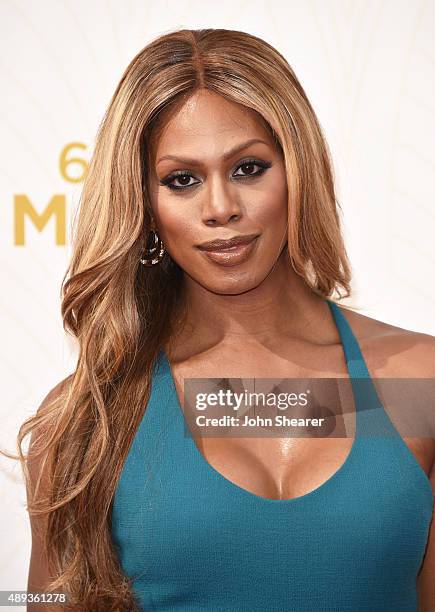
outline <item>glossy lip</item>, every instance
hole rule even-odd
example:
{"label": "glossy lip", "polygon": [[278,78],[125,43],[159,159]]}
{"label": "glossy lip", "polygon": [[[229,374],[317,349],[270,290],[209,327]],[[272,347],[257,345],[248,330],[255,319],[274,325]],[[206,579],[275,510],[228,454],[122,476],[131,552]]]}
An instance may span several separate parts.
{"label": "glossy lip", "polygon": [[223,250],[227,250],[234,246],[241,244],[248,244],[258,236],[258,234],[250,234],[246,235],[236,235],[229,239],[216,239],[197,245],[197,249],[211,251],[215,252]]}
{"label": "glossy lip", "polygon": [[251,255],[257,243],[258,236],[256,236],[248,242],[242,243],[226,249],[221,249],[212,251],[208,250],[202,250],[203,253],[207,258],[220,265],[228,267],[238,265],[245,262]]}

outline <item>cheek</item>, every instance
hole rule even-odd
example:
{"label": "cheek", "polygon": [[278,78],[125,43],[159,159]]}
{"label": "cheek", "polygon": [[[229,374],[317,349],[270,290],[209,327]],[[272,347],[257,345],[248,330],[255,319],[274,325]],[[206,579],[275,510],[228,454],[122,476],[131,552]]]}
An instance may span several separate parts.
{"label": "cheek", "polygon": [[280,185],[275,185],[270,188],[251,209],[251,219],[265,229],[270,228],[272,231],[278,225],[287,223],[288,211],[287,190]]}
{"label": "cheek", "polygon": [[172,204],[166,207],[162,205],[159,209],[158,214],[158,220],[159,234],[171,255],[195,244],[195,234],[198,241],[198,231],[195,232],[195,224],[190,215],[183,211],[181,206],[177,210]]}
{"label": "cheek", "polygon": [[277,229],[277,225],[282,224],[287,222],[287,203],[286,199],[268,198],[258,210],[257,214],[253,217],[257,223],[261,224],[264,228]]}
{"label": "cheek", "polygon": [[271,222],[281,223],[282,222],[286,223],[288,212],[288,197],[287,182],[284,167],[281,165],[274,168],[273,172],[269,173],[265,182],[262,186],[261,192],[259,192],[255,207],[256,220],[265,225]]}

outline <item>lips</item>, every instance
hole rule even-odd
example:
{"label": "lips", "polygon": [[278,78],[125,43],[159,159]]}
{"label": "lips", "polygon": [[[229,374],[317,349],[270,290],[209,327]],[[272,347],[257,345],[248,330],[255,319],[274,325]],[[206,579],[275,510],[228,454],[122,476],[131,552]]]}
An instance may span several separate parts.
{"label": "lips", "polygon": [[258,234],[254,237],[249,239],[245,239],[244,242],[228,247],[208,247],[207,249],[201,248],[202,253],[210,260],[223,266],[234,266],[245,262],[252,254],[258,242]]}
{"label": "lips", "polygon": [[235,236],[227,240],[221,239],[217,239],[198,245],[197,244],[197,248],[204,251],[218,252],[219,251],[225,251],[229,250],[233,247],[240,245],[244,245],[248,244],[259,236],[256,234],[249,234],[244,236]]}

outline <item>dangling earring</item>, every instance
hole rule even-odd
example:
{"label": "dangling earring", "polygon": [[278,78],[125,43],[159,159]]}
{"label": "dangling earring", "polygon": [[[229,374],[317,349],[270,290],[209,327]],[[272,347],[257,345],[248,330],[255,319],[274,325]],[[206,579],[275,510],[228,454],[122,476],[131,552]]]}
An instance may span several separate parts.
{"label": "dangling earring", "polygon": [[[149,234],[148,234],[146,247],[143,253],[144,258],[140,258],[140,262],[144,265],[148,267],[159,263],[162,259],[165,252],[165,249],[163,243],[155,230],[151,229]],[[149,248],[150,238],[151,238],[152,243]]]}

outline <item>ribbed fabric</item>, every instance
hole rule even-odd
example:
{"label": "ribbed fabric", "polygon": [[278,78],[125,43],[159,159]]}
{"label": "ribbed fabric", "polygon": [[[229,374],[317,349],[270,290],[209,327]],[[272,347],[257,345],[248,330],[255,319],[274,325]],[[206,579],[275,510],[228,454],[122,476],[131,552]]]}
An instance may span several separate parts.
{"label": "ribbed fabric", "polygon": [[287,500],[272,500],[255,495],[228,480],[210,465],[197,448],[193,439],[184,435],[185,422],[166,354],[161,350],[154,372],[151,397],[128,454],[114,497],[112,517],[112,537],[124,571],[129,576],[142,609],[147,611],[218,612],[417,612],[416,578],[424,556],[434,502],[429,479],[399,434],[380,401],[351,327],[335,303],[327,300],[339,332],[352,384],[356,408],[356,436],[345,463],[320,487],[302,496]]}

